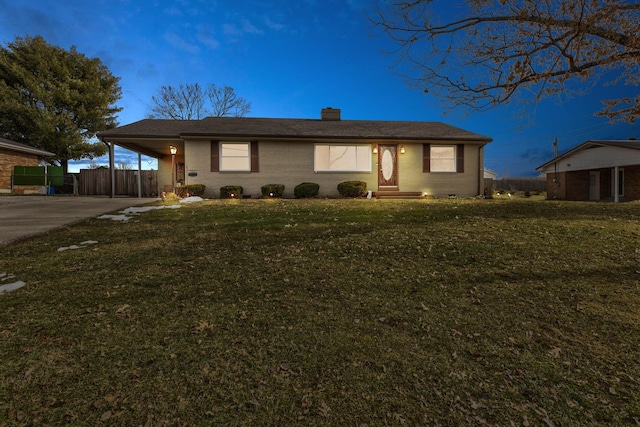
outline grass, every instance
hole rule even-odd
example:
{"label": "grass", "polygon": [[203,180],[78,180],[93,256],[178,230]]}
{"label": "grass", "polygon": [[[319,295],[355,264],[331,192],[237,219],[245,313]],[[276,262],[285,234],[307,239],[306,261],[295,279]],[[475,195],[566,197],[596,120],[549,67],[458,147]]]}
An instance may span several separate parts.
{"label": "grass", "polygon": [[[0,418],[8,425],[296,425],[375,426],[382,425],[637,425],[640,421],[640,205],[511,200],[383,201],[371,200],[217,200],[145,213],[126,223],[97,219],[0,248],[0,272],[13,273],[28,286],[0,297]],[[94,239],[98,244],[59,253],[56,248]]]}

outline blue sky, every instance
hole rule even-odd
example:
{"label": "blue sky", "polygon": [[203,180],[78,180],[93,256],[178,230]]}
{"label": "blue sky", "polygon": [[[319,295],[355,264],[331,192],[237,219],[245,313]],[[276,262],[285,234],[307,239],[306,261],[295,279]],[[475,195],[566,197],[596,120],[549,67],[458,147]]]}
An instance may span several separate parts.
{"label": "blue sky", "polygon": [[[75,45],[78,51],[90,57],[98,57],[120,80],[123,96],[118,105],[124,109],[118,117],[119,124],[127,124],[147,117],[152,97],[162,85],[189,83],[228,85],[252,104],[251,117],[319,118],[321,107],[341,108],[343,119],[440,121],[491,137],[495,140],[485,148],[485,166],[503,176],[535,176],[535,168],[553,157],[552,141],[556,138],[561,152],[588,139],[625,139],[640,136],[640,125],[612,124],[592,114],[601,108],[600,100],[621,94],[636,95],[638,87],[606,87],[600,81],[580,97],[550,99],[538,104],[516,104],[480,113],[445,110],[437,98],[410,87],[391,69],[396,58],[383,52],[394,47],[368,20],[366,12],[371,12],[372,0],[183,0],[171,1],[155,0],[0,0],[0,39],[4,45],[19,36],[43,36],[49,43],[66,48]],[[136,154],[118,149],[115,162],[138,164]],[[157,168],[151,159],[143,158],[143,168]],[[70,171],[86,166],[81,163],[74,163]]]}

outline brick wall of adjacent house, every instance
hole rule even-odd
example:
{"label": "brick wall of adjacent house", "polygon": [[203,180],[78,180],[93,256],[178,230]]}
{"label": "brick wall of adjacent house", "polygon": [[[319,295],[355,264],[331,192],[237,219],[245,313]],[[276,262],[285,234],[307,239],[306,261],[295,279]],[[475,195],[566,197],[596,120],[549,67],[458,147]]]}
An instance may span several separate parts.
{"label": "brick wall of adjacent house", "polygon": [[[588,169],[583,171],[567,172],[561,172],[556,175],[552,173],[547,174],[547,198],[551,199],[581,201],[589,200],[590,172]],[[621,198],[622,201],[640,200],[640,166],[624,166],[624,194]],[[612,180],[612,168],[599,169],[593,171],[600,171],[600,200],[612,200],[614,196],[612,192],[613,185]]]}
{"label": "brick wall of adjacent house", "polygon": [[[38,166],[39,162],[38,156],[33,154],[21,153],[11,150],[0,148],[0,192],[6,193],[11,191],[11,178],[14,166]],[[29,187],[23,186],[15,189],[15,192],[23,192],[26,190],[36,191],[38,187],[27,186]]]}
{"label": "brick wall of adjacent house", "polygon": [[624,167],[624,200],[628,201],[633,200],[640,200],[640,165],[635,166],[628,166]]}
{"label": "brick wall of adjacent house", "polygon": [[547,195],[547,199],[552,200],[564,200],[566,197],[566,173],[562,172],[557,173],[547,173],[547,183],[546,187]]}

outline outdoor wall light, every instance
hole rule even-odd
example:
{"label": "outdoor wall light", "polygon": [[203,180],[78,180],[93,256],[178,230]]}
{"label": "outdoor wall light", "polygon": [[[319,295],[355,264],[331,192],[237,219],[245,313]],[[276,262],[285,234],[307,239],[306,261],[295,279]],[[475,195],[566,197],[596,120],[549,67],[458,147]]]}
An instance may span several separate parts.
{"label": "outdoor wall light", "polygon": [[375,146],[373,148],[373,154],[378,154],[378,148],[379,147]]}
{"label": "outdoor wall light", "polygon": [[405,148],[404,146],[400,146],[400,152],[401,154],[405,154]]}
{"label": "outdoor wall light", "polygon": [[172,145],[170,147],[170,152],[173,156],[174,155],[177,153],[177,147],[176,147]]}

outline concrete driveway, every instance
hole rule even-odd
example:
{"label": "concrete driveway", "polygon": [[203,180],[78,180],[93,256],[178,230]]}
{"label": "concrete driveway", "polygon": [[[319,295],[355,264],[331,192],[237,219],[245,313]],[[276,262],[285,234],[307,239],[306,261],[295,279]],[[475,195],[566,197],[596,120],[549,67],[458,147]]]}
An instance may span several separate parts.
{"label": "concrete driveway", "polygon": [[0,245],[29,237],[68,225],[99,216],[106,213],[116,212],[131,207],[151,203],[158,200],[153,198],[131,198],[125,197],[119,198],[79,196],[0,196]]}

